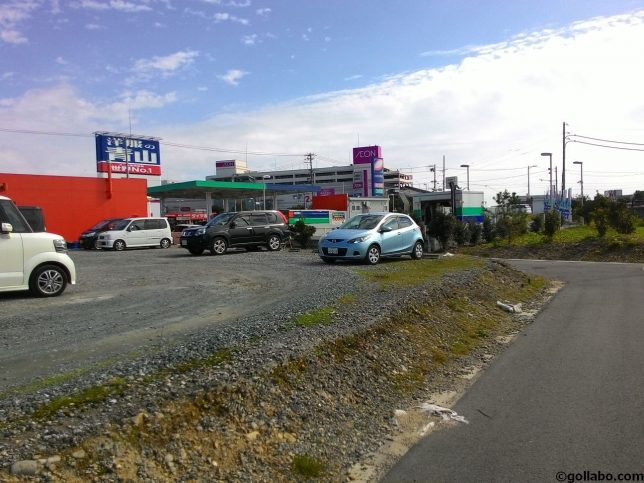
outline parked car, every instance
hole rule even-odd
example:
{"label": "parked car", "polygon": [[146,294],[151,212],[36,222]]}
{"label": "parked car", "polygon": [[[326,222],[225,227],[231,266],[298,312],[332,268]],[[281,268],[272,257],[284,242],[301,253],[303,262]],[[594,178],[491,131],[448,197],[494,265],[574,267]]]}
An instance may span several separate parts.
{"label": "parked car", "polygon": [[29,290],[35,295],[41,297],[48,297],[57,296],[63,293],[67,285],[76,283],[76,272],[74,263],[67,253],[67,246],[65,241],[61,236],[44,232],[34,232],[11,199],[0,195],[0,292]]}
{"label": "parked car", "polygon": [[23,216],[27,221],[31,227],[34,232],[45,232],[46,230],[44,216],[42,208],[37,206],[17,206]]}
{"label": "parked car", "polygon": [[354,216],[338,228],[327,233],[319,239],[318,252],[322,260],[327,263],[333,263],[338,260],[363,260],[369,264],[377,264],[382,257],[409,255],[414,259],[422,259],[424,243],[420,228],[409,215],[395,213],[369,213]]}
{"label": "parked car", "polygon": [[123,218],[113,218],[109,219],[101,220],[90,228],[84,231],[80,235],[79,240],[79,244],[80,248],[87,249],[95,249],[99,234],[104,231],[107,231],[111,225],[112,225]]}
{"label": "parked car", "polygon": [[132,247],[152,247],[169,248],[172,244],[172,236],[169,224],[167,218],[126,218],[117,221],[109,226],[107,230],[99,234],[96,246],[99,248],[112,249],[119,251]]}
{"label": "parked car", "polygon": [[191,224],[177,224],[172,227],[172,232],[173,244],[180,245],[180,240],[183,230],[193,228],[198,228],[203,225]]}
{"label": "parked car", "polygon": [[270,210],[262,210],[260,211],[229,212],[222,213],[213,218],[204,226],[184,230],[181,236],[181,247],[187,249],[192,255],[201,255],[205,249],[216,255],[220,255],[226,252],[229,247],[240,247],[252,249],[265,245],[269,251],[280,250],[283,241],[289,237],[288,221],[284,215],[278,211]]}

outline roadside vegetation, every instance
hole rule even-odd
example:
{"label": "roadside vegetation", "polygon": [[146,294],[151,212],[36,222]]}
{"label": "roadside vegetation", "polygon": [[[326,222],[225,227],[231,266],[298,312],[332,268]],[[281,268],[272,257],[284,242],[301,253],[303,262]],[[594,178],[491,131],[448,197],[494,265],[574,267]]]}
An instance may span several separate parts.
{"label": "roadside vegetation", "polygon": [[[626,202],[612,200],[598,194],[594,199],[574,200],[572,208],[572,224],[561,225],[561,216],[557,210],[535,215],[525,213],[516,193],[499,192],[495,198],[499,210],[493,215],[487,213],[481,225],[460,222],[451,214],[439,213],[428,227],[428,234],[437,238],[444,250],[457,250],[461,253],[506,258],[531,258],[602,261],[644,262],[644,221],[637,217]],[[644,197],[644,192],[638,192]]]}

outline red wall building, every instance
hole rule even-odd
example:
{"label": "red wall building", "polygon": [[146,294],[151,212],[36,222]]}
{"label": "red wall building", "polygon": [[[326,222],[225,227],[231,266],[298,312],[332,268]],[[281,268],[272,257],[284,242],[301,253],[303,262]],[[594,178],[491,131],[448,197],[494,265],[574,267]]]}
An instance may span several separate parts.
{"label": "red wall building", "polygon": [[108,179],[41,175],[33,175],[0,173],[0,195],[10,197],[18,206],[39,206],[43,211],[47,231],[61,235],[69,242],[77,241],[81,232],[103,219],[110,218],[138,216],[147,216],[147,183],[145,179],[123,178]]}

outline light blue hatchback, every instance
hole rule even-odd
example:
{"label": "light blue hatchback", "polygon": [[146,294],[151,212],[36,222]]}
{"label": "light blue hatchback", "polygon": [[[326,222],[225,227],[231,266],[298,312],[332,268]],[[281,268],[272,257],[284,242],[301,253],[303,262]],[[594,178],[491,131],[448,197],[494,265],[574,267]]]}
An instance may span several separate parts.
{"label": "light blue hatchback", "polygon": [[423,255],[423,238],[419,227],[409,215],[395,213],[369,213],[354,216],[338,228],[327,233],[319,240],[318,251],[319,255],[324,262],[333,263],[337,260],[362,260],[366,263],[374,265],[378,263],[381,257],[408,255],[415,259],[420,259]]}

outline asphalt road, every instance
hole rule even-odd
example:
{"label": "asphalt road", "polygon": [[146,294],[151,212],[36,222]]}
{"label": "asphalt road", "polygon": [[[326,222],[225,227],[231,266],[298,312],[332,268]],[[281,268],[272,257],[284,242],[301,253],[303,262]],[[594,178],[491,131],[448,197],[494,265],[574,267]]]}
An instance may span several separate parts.
{"label": "asphalt road", "polygon": [[565,282],[565,286],[541,314],[491,366],[452,408],[469,420],[470,425],[458,424],[430,434],[410,450],[384,478],[384,482],[449,482],[600,481],[600,472],[617,480],[619,473],[644,473],[644,265],[540,261],[512,261],[517,268]]}

